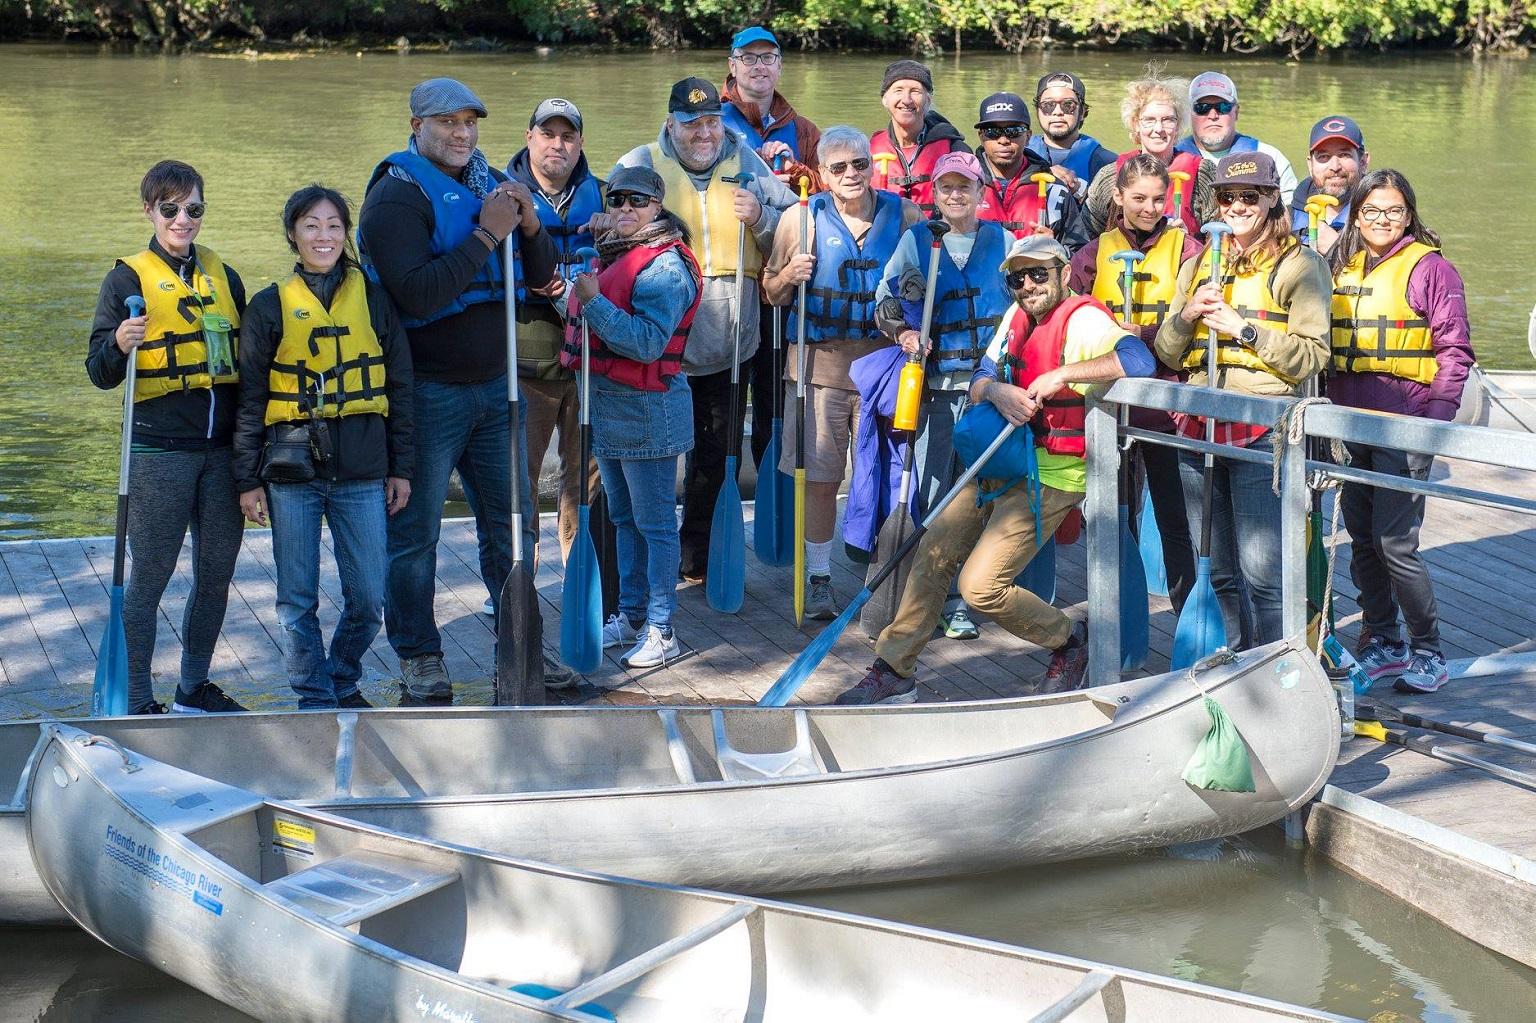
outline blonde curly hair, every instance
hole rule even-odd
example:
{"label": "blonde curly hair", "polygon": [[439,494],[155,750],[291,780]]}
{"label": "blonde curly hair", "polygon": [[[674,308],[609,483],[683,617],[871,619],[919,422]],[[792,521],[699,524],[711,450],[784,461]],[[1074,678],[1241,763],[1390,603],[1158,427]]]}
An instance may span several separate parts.
{"label": "blonde curly hair", "polygon": [[1140,142],[1137,124],[1145,107],[1154,102],[1167,102],[1172,106],[1179,123],[1177,128],[1176,139],[1190,132],[1188,93],[1190,80],[1180,77],[1163,77],[1157,64],[1148,64],[1146,77],[1127,83],[1125,96],[1120,103],[1120,113],[1131,142],[1139,146]]}

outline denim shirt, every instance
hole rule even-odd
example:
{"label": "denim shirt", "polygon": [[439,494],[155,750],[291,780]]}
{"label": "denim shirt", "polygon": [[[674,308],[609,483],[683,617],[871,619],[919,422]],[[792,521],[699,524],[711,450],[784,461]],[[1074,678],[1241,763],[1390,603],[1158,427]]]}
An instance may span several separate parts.
{"label": "denim shirt", "polygon": [[[664,392],[642,391],[594,374],[591,378],[590,391],[593,454],[598,457],[639,459],[675,456],[691,450],[694,443],[691,393],[686,375],[678,372]],[[584,307],[590,329],[612,352],[647,364],[660,358],[675,328],[691,306],[699,289],[676,250],[659,255],[638,275],[630,298],[635,313],[626,313],[600,294]]]}

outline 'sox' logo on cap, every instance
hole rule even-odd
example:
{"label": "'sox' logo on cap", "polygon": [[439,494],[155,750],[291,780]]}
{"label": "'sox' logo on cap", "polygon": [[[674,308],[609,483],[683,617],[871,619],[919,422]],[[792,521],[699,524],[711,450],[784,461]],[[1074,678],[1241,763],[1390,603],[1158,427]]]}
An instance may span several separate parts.
{"label": "'sox' logo on cap", "polygon": [[1002,101],[989,105],[985,108],[984,113],[989,113],[1012,110],[1014,105],[1010,102],[1006,101]]}

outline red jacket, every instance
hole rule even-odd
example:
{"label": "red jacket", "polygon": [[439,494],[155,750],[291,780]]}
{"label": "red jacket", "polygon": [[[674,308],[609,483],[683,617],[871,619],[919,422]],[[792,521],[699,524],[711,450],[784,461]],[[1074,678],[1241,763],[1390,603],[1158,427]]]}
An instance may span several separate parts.
{"label": "red jacket", "polygon": [[[590,338],[590,371],[614,381],[643,391],[662,392],[667,390],[670,380],[679,373],[688,333],[697,310],[702,293],[700,289],[666,345],[660,358],[653,362],[645,363],[612,353],[595,333]],[[663,246],[638,245],[598,272],[599,292],[619,309],[630,314],[635,313],[631,300],[636,279],[649,263],[668,250],[677,249],[696,281],[703,279],[695,258],[688,247],[675,240]],[[568,368],[579,367],[581,359],[581,328],[579,320],[579,303],[573,295],[569,305],[569,319],[560,355],[561,366]]]}

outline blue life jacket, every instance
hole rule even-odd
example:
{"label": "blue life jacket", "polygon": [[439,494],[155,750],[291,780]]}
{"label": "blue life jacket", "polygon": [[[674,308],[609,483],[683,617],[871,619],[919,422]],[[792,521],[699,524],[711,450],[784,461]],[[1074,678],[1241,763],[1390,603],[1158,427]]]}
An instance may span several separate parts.
{"label": "blue life jacket", "polygon": [[[568,204],[563,218],[538,188],[531,189],[537,214],[557,251],[557,273],[567,276],[573,275],[580,267],[581,260],[576,254],[580,248],[594,247],[593,234],[583,228],[593,216],[603,211],[603,200],[601,184],[595,176],[588,174],[577,186]],[[517,268],[519,300],[523,300],[521,274],[521,259]],[[527,301],[547,305],[551,300],[537,296],[530,296]]]}
{"label": "blue life jacket", "polygon": [[[1258,139],[1239,133],[1235,137],[1227,155],[1238,153],[1257,151],[1258,146]],[[1178,142],[1175,148],[1177,152],[1191,154],[1205,158],[1193,135],[1184,138]]]}
{"label": "blue life jacket", "polygon": [[766,136],[761,134],[752,125],[740,109],[733,102],[723,102],[721,113],[722,120],[727,129],[735,133],[745,146],[755,151],[761,148],[766,141],[780,141],[789,146],[795,160],[801,160],[802,156],[798,149],[798,133],[794,118],[787,119],[771,127]]}
{"label": "blue life jacket", "polygon": [[[1060,163],[1085,183],[1089,183],[1097,171],[1106,164],[1114,162],[1117,154],[1110,151],[1093,137],[1080,134]],[[1048,153],[1047,143],[1043,134],[1033,134],[1026,146],[1027,151],[1049,166],[1055,162]],[[1105,157],[1095,162],[1096,154],[1101,150],[1105,152]]]}
{"label": "blue life jacket", "polygon": [[[806,290],[806,342],[834,339],[879,339],[881,335],[875,324],[875,296],[881,272],[900,241],[902,229],[902,200],[892,193],[875,190],[876,207],[871,226],[861,247],[849,232],[830,195],[821,192],[808,203],[815,222],[816,271]],[[788,340],[798,341],[797,307],[789,314]]]}
{"label": "blue life jacket", "polygon": [[[426,158],[408,151],[400,151],[385,157],[375,168],[369,179],[368,190],[389,171],[389,166],[398,166],[409,175],[431,203],[433,219],[432,249],[435,256],[442,256],[458,247],[475,230],[482,200],[460,182],[444,174]],[[421,319],[401,318],[405,328],[415,328],[461,312],[473,304],[505,301],[505,283],[500,249],[491,253],[476,275],[459,295],[441,308]],[[362,247],[359,233],[360,258],[366,274],[377,283],[377,274]],[[499,183],[506,177],[491,167],[490,172]]]}
{"label": "blue life jacket", "polygon": [[[937,370],[947,373],[973,370],[978,364],[1011,300],[999,267],[1005,256],[1012,236],[997,222],[980,221],[978,234],[964,271],[960,271],[942,244],[931,333],[933,344],[932,358],[937,360]],[[925,281],[932,248],[931,237],[923,224],[919,222],[908,229],[917,246],[918,268]]]}

